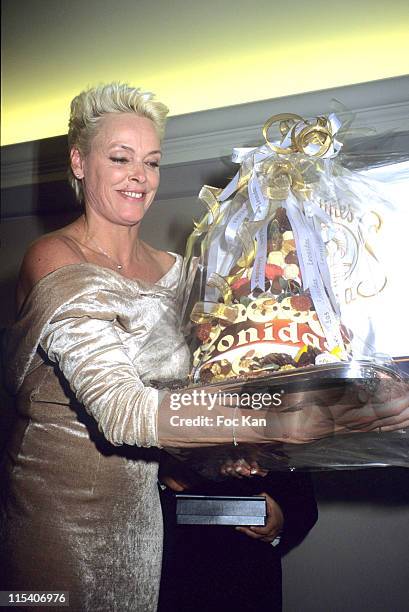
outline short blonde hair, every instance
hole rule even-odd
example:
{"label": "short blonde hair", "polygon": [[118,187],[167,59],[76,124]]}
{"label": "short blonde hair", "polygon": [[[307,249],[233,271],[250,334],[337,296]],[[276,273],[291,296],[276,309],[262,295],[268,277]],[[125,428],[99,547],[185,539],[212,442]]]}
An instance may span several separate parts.
{"label": "short blonde hair", "polygon": [[[163,139],[168,108],[160,102],[154,100],[154,94],[147,92],[142,92],[140,88],[135,88],[123,83],[114,83],[102,85],[83,91],[72,100],[69,123],[68,140],[69,152],[73,148],[77,148],[81,155],[85,156],[89,152],[91,142],[97,131],[102,115],[109,113],[135,113],[140,116],[150,119],[154,124],[160,138]],[[68,180],[76,195],[78,202],[83,201],[83,190],[81,180],[75,177],[70,166],[68,170]]]}

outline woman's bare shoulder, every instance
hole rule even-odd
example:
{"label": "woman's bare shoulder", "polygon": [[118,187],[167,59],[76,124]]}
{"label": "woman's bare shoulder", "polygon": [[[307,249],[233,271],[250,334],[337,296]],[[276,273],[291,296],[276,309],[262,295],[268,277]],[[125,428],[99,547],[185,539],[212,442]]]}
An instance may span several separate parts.
{"label": "woman's bare shoulder", "polygon": [[175,256],[167,251],[159,250],[146,243],[145,244],[148,252],[150,256],[157,264],[162,270],[165,274],[169,268],[174,264],[175,260]]}
{"label": "woman's bare shoulder", "polygon": [[62,267],[67,265],[85,262],[85,258],[80,249],[70,235],[61,230],[41,237],[32,243],[25,253],[19,275],[17,290],[17,307],[21,305],[25,298],[37,282],[50,273]]}

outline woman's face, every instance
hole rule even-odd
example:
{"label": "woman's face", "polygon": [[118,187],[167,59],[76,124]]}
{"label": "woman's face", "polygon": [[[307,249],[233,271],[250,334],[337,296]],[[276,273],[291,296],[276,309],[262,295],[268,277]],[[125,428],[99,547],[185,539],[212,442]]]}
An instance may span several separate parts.
{"label": "woman's face", "polygon": [[160,141],[154,125],[150,119],[131,113],[110,113],[102,117],[98,131],[91,142],[90,152],[83,158],[75,148],[71,153],[73,172],[83,180],[83,185],[86,209],[113,223],[130,226],[138,224],[153,201],[159,184]]}

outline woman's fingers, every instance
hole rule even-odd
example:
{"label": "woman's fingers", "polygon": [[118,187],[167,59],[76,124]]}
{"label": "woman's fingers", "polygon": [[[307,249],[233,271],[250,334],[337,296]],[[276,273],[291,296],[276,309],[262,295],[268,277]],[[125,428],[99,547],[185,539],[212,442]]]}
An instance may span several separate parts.
{"label": "woman's fingers", "polygon": [[386,392],[385,390],[381,401],[377,395],[369,400],[368,402],[360,406],[347,404],[343,405],[334,406],[330,409],[335,422],[338,426],[343,425],[348,429],[355,431],[370,431],[379,427],[387,427],[389,431],[395,429],[399,429],[407,426],[409,421],[409,389],[407,385],[391,387],[388,398],[385,397]]}
{"label": "woman's fingers", "polygon": [[248,461],[243,458],[241,458],[234,461],[232,460],[226,460],[223,464],[220,469],[220,473],[223,475],[239,478],[257,476],[265,477],[269,471],[262,468],[258,465],[257,461]]}
{"label": "woman's fingers", "polygon": [[258,463],[255,460],[250,462],[251,471],[251,475],[255,475],[259,476],[264,477],[268,474],[268,470],[261,468]]}
{"label": "woman's fingers", "polygon": [[242,458],[235,461],[231,460],[228,460],[222,465],[220,470],[221,474],[237,478],[247,477],[251,476],[251,468],[247,461]]}

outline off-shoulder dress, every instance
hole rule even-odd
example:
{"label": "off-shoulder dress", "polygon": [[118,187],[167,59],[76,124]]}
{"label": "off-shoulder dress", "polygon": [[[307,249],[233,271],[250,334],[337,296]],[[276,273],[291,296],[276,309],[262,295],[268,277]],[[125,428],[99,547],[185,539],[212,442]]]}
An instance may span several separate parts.
{"label": "off-shoulder dress", "polygon": [[182,267],[182,257],[176,256],[176,262],[155,286],[128,279],[115,272],[87,263],[64,266],[40,280],[27,297],[17,321],[6,335],[5,354],[6,381],[16,396],[17,423],[6,453],[6,495],[2,549],[7,567],[7,590],[69,591],[71,610],[152,612],[157,606],[162,550],[162,521],[157,487],[158,451],[155,447],[157,409],[161,393],[149,385],[149,381],[185,377],[189,366],[188,351],[178,327],[177,291]]}

